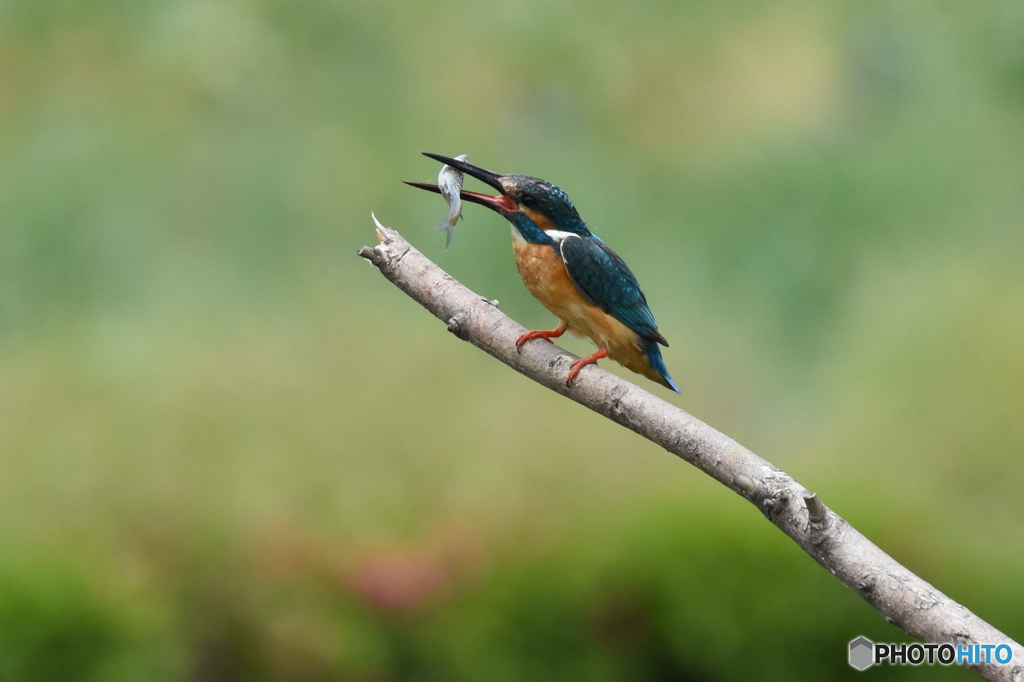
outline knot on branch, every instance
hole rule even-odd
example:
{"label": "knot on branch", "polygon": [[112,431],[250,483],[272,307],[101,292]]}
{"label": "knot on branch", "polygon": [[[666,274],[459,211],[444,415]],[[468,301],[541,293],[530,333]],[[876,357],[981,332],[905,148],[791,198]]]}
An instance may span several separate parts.
{"label": "knot on branch", "polygon": [[755,481],[750,477],[744,474],[737,474],[733,479],[733,484],[737,491],[746,496],[752,495],[756,489]]}
{"label": "knot on branch", "polygon": [[810,538],[811,542],[814,546],[819,547],[824,544],[830,539],[830,534],[826,532],[832,524],[828,510],[819,499],[816,493],[804,493],[803,500],[808,513],[808,517],[810,529]]}
{"label": "knot on branch", "polygon": [[459,311],[447,320],[447,330],[462,340],[468,340],[469,334],[469,314],[464,311]]}
{"label": "knot on branch", "polygon": [[804,502],[808,512],[809,519],[812,524],[817,524],[823,526],[828,526],[827,510],[818,497],[816,493],[808,493],[803,496]]}
{"label": "knot on branch", "polygon": [[869,575],[864,578],[856,582],[855,586],[858,591],[864,594],[870,594],[874,590],[877,580],[875,575]]}
{"label": "knot on branch", "polygon": [[789,494],[784,491],[780,491],[775,495],[764,500],[765,511],[769,519],[773,519],[779,516],[788,509]]}

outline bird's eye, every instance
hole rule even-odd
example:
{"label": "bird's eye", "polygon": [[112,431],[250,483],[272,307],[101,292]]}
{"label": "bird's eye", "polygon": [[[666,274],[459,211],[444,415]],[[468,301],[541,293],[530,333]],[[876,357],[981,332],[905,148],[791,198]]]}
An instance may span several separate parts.
{"label": "bird's eye", "polygon": [[536,208],[538,204],[538,200],[534,195],[525,194],[521,196],[520,202],[523,207],[530,208]]}

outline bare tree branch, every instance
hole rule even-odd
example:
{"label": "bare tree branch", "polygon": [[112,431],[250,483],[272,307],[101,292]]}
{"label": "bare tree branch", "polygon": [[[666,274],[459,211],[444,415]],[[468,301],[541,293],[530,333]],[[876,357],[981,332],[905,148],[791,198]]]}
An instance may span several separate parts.
{"label": "bare tree branch", "polygon": [[486,299],[469,290],[412,247],[397,231],[383,226],[374,218],[381,245],[361,248],[357,254],[371,262],[390,281],[448,325],[448,330],[532,379],[655,442],[747,499],[816,561],[877,610],[886,619],[909,634],[930,643],[975,644],[1007,644],[1012,650],[1011,663],[965,665],[986,679],[1024,682],[1024,648],[888,556],[786,473],[718,431],[680,409],[625,380],[594,366],[585,369],[570,389],[564,381],[574,356],[549,343],[528,343],[517,353],[514,340],[526,330]]}

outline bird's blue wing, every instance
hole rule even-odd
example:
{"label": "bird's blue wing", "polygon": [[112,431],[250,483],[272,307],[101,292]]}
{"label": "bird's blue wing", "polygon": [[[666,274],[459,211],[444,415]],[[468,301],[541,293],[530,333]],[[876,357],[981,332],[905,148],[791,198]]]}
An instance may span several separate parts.
{"label": "bird's blue wing", "polygon": [[560,250],[564,264],[571,279],[586,300],[617,319],[642,336],[668,346],[667,342],[657,328],[657,324],[635,277],[621,258],[604,243],[596,239],[572,235],[562,240]]}

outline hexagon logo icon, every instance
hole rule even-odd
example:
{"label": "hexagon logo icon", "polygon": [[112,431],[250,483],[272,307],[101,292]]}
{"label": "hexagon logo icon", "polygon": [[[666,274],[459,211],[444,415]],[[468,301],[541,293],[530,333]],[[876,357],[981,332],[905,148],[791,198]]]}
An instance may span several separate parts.
{"label": "hexagon logo icon", "polygon": [[859,671],[862,671],[873,665],[873,643],[862,635],[849,643],[849,665]]}

